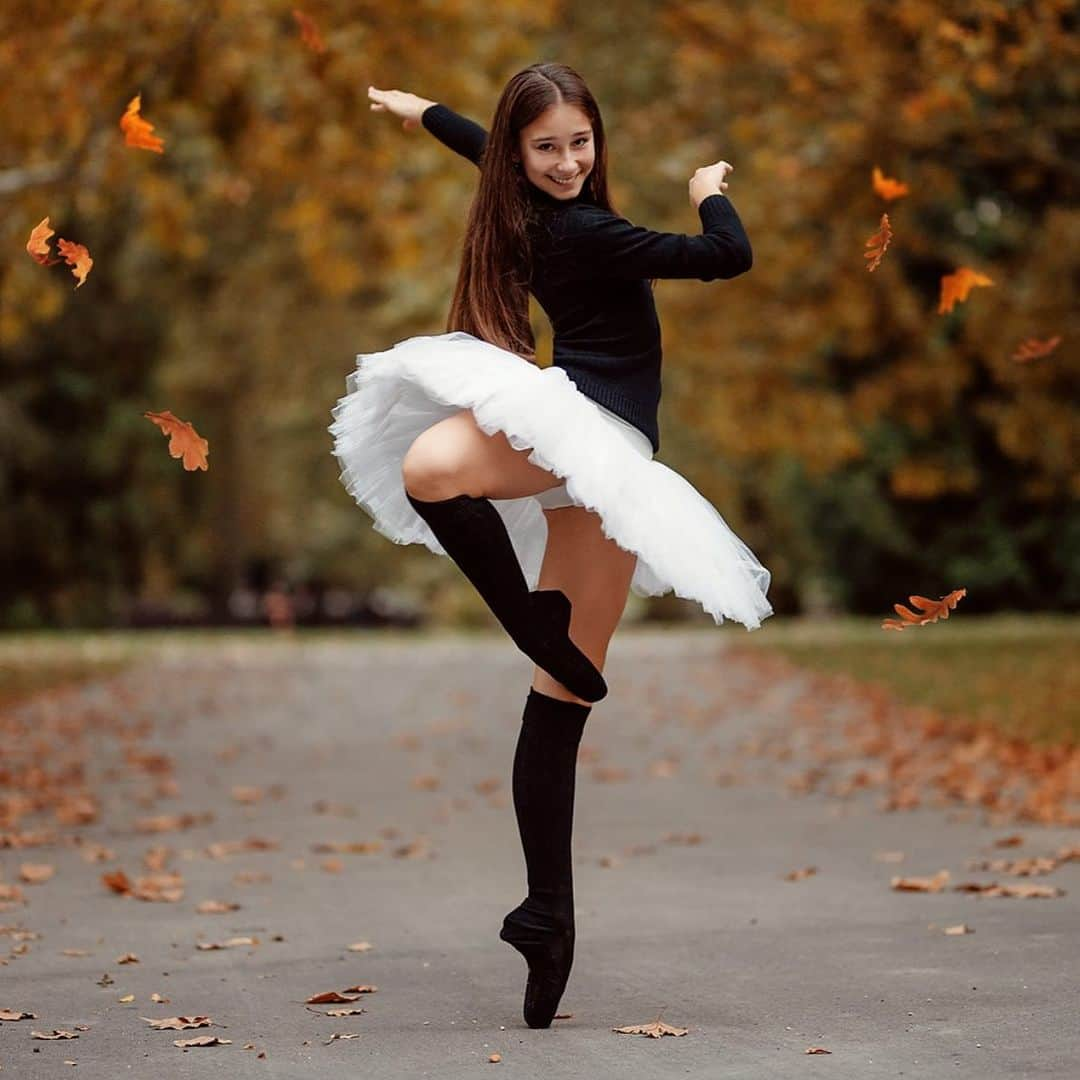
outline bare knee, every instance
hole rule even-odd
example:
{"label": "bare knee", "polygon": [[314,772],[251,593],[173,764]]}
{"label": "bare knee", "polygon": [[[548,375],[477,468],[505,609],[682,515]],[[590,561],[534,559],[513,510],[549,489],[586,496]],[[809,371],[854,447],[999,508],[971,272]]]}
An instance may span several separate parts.
{"label": "bare knee", "polygon": [[463,451],[460,439],[456,439],[452,433],[436,430],[438,425],[421,433],[411,444],[402,461],[402,477],[406,491],[418,499],[428,501],[448,498],[465,493],[474,494],[468,457]]}

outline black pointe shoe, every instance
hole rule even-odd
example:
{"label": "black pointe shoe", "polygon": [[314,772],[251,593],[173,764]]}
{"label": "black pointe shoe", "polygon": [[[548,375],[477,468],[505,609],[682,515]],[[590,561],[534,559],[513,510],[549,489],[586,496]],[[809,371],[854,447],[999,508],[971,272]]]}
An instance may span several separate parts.
{"label": "black pointe shoe", "polygon": [[506,915],[499,937],[519,951],[527,960],[528,972],[523,1007],[523,1018],[530,1028],[549,1028],[565,989],[573,962],[575,931],[573,923],[566,920],[556,920],[546,913],[536,914],[527,901]]}
{"label": "black pointe shoe", "polygon": [[515,635],[515,642],[539,666],[576,696],[590,702],[600,701],[608,692],[606,681],[590,659],[574,644],[569,634],[572,604],[565,592],[557,589],[545,589],[529,593],[532,619],[526,626],[520,642]]}

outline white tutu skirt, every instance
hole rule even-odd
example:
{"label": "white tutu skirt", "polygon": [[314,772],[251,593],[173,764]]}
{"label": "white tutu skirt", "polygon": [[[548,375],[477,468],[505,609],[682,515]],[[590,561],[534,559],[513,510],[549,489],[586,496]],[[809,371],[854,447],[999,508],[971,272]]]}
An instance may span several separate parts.
{"label": "white tutu skirt", "polygon": [[[709,501],[681,475],[652,457],[647,437],[635,442],[578,388],[560,366],[541,367],[463,331],[409,338],[384,351],[357,356],[357,368],[345,378],[347,393],[332,410],[333,449],[345,488],[372,519],[374,529],[398,544],[421,543],[438,556],[447,552],[406,499],[401,464],[414,439],[432,425],[464,409],[471,410],[479,427],[489,435],[501,430],[515,450],[531,449],[527,460],[563,479],[566,500],[598,514],[604,535],[638,557],[630,588],[640,597],[674,594],[696,602],[719,624],[727,617],[755,630],[774,610],[765,597],[772,577]],[[503,519],[530,590],[537,589],[547,538],[547,523],[538,496],[490,500]]]}

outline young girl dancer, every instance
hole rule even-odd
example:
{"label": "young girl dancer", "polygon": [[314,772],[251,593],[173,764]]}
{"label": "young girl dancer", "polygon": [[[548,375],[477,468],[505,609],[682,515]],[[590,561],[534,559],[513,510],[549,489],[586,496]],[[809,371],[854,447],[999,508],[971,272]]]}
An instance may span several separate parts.
{"label": "young girl dancer", "polygon": [[[581,77],[565,64],[537,63],[512,76],[498,100],[490,133],[446,106],[405,92],[368,87],[372,110],[400,118],[406,131],[422,127],[481,168],[445,334],[411,337],[384,351],[359,355],[330,425],[342,482],[382,533],[398,544],[420,543],[457,563],[518,647],[536,663],[513,762],[512,794],[527,870],[528,896],[504,918],[500,937],[524,954],[529,970],[522,1013],[529,1027],[549,1027],[571,970],[575,937],[571,845],[577,751],[591,706],[608,692],[602,673],[607,649],[631,588],[640,596],[674,593],[696,601],[720,624],[726,616],[754,630],[773,610],[766,597],[771,575],[702,495],[679,474],[656,460],[662,343],[651,287],[656,278],[730,279],[751,269],[751,248],[738,216],[724,193],[732,166],[724,160],[695,170],[688,192],[702,222],[701,234],[661,233],[634,225],[613,211],[607,185],[607,146],[599,108]],[[537,367],[527,301],[531,291],[553,323],[553,364]]]}

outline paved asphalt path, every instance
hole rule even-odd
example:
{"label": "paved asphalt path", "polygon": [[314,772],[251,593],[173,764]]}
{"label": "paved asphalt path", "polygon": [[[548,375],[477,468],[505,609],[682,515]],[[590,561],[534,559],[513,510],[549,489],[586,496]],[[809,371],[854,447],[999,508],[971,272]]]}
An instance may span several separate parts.
{"label": "paved asphalt path", "polygon": [[[703,631],[619,630],[607,661],[610,696],[592,709],[579,760],[575,838],[577,960],[552,1029],[530,1031],[520,1017],[526,964],[497,934],[503,914],[524,897],[524,870],[510,798],[509,771],[532,663],[496,635],[401,641],[170,646],[159,660],[75,691],[72,701],[97,706],[105,727],[90,739],[90,786],[103,801],[100,822],[73,831],[116,852],[112,861],[90,864],[74,846],[0,851],[1,882],[16,883],[24,860],[56,865],[51,881],[23,887],[29,901],[0,912],[0,923],[38,933],[12,956],[18,937],[0,937],[0,1007],[34,1012],[37,1019],[0,1023],[0,1078],[374,1077],[669,1078],[1080,1077],[1080,862],[1067,863],[1048,877],[1067,894],[1051,900],[981,899],[950,891],[928,894],[893,891],[890,876],[951,870],[953,881],[980,878],[963,867],[1009,830],[1025,834],[1025,855],[1076,842],[1076,830],[1035,826],[1001,828],[939,808],[883,813],[874,793],[793,795],[784,778],[811,763],[742,754],[748,740],[783,725],[803,687],[800,676],[772,682],[724,652],[745,630],[709,627]],[[146,873],[140,858],[154,844],[171,846],[186,889],[180,902],[146,902],[113,894],[101,884],[102,872]],[[150,726],[138,748],[169,755],[178,791],[171,797],[149,798],[162,775],[127,767],[113,725],[141,721]],[[306,998],[358,984],[376,985],[355,1003],[364,1013],[335,1019]],[[212,820],[160,835],[136,832],[137,817],[212,812]],[[212,1028],[158,1032],[139,1017],[212,1016]],[[279,847],[212,858],[207,844],[271,838]],[[659,1019],[689,1032],[656,1039],[611,1030]],[[232,1040],[229,1045],[180,1050],[172,1040],[210,1034]],[[200,952],[195,943],[247,935],[255,945]],[[317,844],[382,843],[376,852],[327,854]],[[223,914],[197,914],[196,904],[213,898],[242,905]],[[76,1029],[78,1040],[35,1041],[30,1030]],[[975,933],[946,937],[939,928],[962,921]],[[818,873],[793,882],[783,875],[810,864]],[[899,865],[875,856],[902,850]]]}

